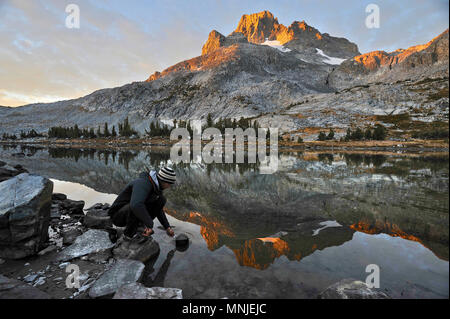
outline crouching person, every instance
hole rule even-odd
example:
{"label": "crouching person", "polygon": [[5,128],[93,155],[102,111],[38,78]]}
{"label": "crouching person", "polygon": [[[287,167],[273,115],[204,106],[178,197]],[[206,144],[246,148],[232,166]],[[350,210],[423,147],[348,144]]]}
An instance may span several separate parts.
{"label": "crouching person", "polygon": [[[174,233],[163,210],[166,200],[162,193],[163,190],[171,187],[176,182],[176,175],[173,169],[169,167],[164,167],[157,171],[144,172],[139,175],[139,178],[128,183],[118,196],[110,208],[108,213],[112,220],[113,224],[119,227],[125,227],[124,234],[124,240],[128,241],[135,240],[140,243],[144,242],[154,233],[153,226],[153,219],[156,217],[164,228],[169,236],[174,236]],[[144,227],[144,231],[138,233],[138,228],[142,223]]]}

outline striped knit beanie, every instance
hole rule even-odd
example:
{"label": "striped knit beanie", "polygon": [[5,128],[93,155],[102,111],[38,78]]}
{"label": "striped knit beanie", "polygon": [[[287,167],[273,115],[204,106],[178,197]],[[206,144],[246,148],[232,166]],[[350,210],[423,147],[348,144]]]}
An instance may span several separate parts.
{"label": "striped knit beanie", "polygon": [[157,174],[158,177],[161,181],[166,182],[170,184],[174,184],[176,180],[176,174],[174,170],[172,168],[168,167],[162,167]]}

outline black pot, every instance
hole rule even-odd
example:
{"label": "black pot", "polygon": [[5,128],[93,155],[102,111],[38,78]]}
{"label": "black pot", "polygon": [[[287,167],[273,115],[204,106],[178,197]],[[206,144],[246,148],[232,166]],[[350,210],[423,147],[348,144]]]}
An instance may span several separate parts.
{"label": "black pot", "polygon": [[176,247],[179,248],[184,248],[184,247],[189,245],[189,238],[184,234],[178,234],[175,239]]}

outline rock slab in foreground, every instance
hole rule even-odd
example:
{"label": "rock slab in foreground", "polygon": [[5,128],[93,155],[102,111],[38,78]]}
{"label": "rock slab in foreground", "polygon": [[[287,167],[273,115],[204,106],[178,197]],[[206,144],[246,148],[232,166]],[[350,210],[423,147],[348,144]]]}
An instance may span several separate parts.
{"label": "rock slab in foreground", "polygon": [[38,175],[34,175],[26,173],[22,173],[10,179],[0,183],[0,258],[18,259],[33,255],[43,248],[43,245],[48,238],[48,230],[50,219],[51,198],[53,189],[53,183],[48,179]]}
{"label": "rock slab in foreground", "polygon": [[62,251],[57,257],[57,261],[66,261],[92,253],[96,252],[100,252],[111,248],[115,245],[110,240],[108,232],[101,230],[91,229],[86,232],[82,235],[77,238],[74,243]]}
{"label": "rock slab in foreground", "polygon": [[0,299],[51,299],[51,296],[44,292],[30,285],[25,283],[18,280],[8,278],[0,274]]}
{"label": "rock slab in foreground", "polygon": [[118,289],[113,298],[114,299],[183,299],[182,294],[182,290],[177,288],[154,287],[148,288],[140,283],[131,283],[122,286]]}
{"label": "rock slab in foreground", "polygon": [[115,258],[124,259],[129,259],[138,260],[145,263],[150,259],[158,254],[160,249],[159,244],[151,237],[144,243],[139,244],[139,243],[132,241],[131,242],[123,240],[123,235],[117,242],[116,246],[113,250],[113,254]]}
{"label": "rock slab in foreground", "polygon": [[327,288],[318,295],[318,299],[391,299],[388,295],[380,291],[375,290],[368,287],[364,282],[351,279],[343,279]]}
{"label": "rock slab in foreground", "polygon": [[89,291],[89,296],[92,298],[96,298],[110,295],[114,293],[121,287],[124,285],[137,282],[141,277],[145,266],[142,262],[134,260],[126,259],[120,259],[108,270],[103,274],[100,277],[94,284]]}

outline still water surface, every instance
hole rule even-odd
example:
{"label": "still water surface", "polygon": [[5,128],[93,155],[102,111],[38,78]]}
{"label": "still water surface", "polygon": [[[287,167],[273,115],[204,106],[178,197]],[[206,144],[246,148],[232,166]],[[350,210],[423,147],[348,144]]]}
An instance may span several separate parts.
{"label": "still water surface", "polygon": [[[190,239],[189,249],[176,252],[173,240],[158,228],[154,236],[162,248],[159,256],[147,264],[143,281],[148,286],[180,287],[187,298],[313,298],[325,287],[344,278],[354,278],[364,281],[367,275],[366,266],[373,263],[380,266],[380,287],[395,298],[448,298],[449,267],[448,231],[448,156],[405,156],[393,154],[340,154],[304,152],[280,154],[279,171],[270,175],[259,174],[257,164],[243,165],[193,163],[175,166],[178,179],[177,186],[167,192],[169,221],[175,228],[175,233],[186,233]],[[98,202],[111,203],[126,184],[147,168],[158,167],[168,162],[169,154],[167,149],[123,150],[17,147],[4,147],[0,159],[16,164],[21,164],[31,172],[46,176],[54,181],[54,192],[66,193],[70,199],[86,201],[86,208]]]}

